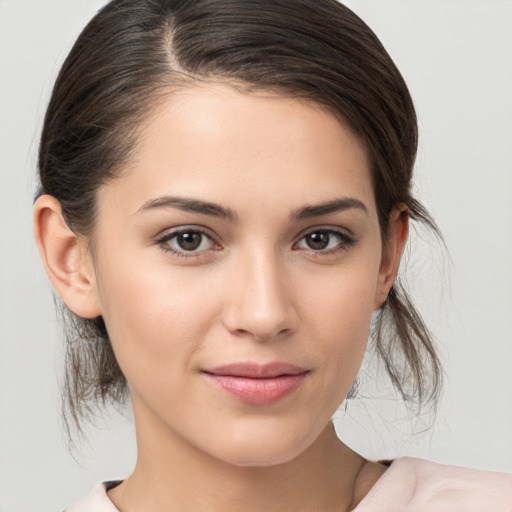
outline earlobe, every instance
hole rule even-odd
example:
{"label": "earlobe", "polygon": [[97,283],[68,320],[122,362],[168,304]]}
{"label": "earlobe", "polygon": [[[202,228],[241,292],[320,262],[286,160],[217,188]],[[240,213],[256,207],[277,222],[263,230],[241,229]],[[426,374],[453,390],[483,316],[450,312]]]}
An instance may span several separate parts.
{"label": "earlobe", "polygon": [[402,254],[404,248],[408,237],[409,217],[407,206],[400,204],[393,209],[390,216],[388,237],[382,252],[382,256],[380,265],[374,309],[379,309],[384,303],[395,280],[397,275]]}
{"label": "earlobe", "polygon": [[63,217],[59,201],[50,195],[42,195],[36,201],[34,207],[34,234],[41,258],[47,274],[54,287],[69,309],[77,315],[86,318],[93,318],[101,315],[101,310],[98,295],[93,265],[84,240],[76,236],[66,223]]}

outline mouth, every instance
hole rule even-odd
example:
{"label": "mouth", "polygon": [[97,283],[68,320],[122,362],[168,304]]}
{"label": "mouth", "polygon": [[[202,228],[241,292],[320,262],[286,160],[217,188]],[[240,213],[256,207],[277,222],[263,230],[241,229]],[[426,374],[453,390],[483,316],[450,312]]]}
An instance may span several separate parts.
{"label": "mouth", "polygon": [[254,405],[268,405],[279,401],[294,392],[302,383],[309,373],[309,370],[287,363],[275,362],[262,365],[251,363],[236,363],[208,369],[202,371],[210,383],[240,401]]}

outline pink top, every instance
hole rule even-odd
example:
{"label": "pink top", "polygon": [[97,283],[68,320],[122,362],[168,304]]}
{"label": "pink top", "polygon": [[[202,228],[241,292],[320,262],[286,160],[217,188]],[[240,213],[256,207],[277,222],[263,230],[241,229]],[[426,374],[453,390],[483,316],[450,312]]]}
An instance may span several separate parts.
{"label": "pink top", "polygon": [[[395,460],[353,512],[512,512],[512,475],[439,464],[416,458],[403,457]],[[64,512],[119,512],[107,495],[106,490],[114,486],[117,482],[105,482],[96,486],[89,496],[70,507]]]}

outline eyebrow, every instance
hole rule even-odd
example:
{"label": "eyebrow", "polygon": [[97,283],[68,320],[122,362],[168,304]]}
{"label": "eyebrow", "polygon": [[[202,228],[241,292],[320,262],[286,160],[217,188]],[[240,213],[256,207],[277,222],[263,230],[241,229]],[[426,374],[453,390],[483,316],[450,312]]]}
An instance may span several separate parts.
{"label": "eyebrow", "polygon": [[203,214],[229,220],[233,222],[237,221],[237,214],[230,209],[222,207],[214,203],[197,199],[176,197],[172,196],[163,196],[145,202],[135,213],[162,208],[176,208],[188,212]]}
{"label": "eyebrow", "polygon": [[364,203],[358,199],[349,197],[333,200],[315,205],[310,205],[300,208],[291,214],[292,220],[299,221],[314,217],[336,213],[351,209],[359,209],[368,214],[368,210]]}
{"label": "eyebrow", "polygon": [[[162,196],[145,202],[135,213],[163,208],[176,208],[183,211],[201,214],[226,219],[232,222],[236,222],[238,218],[237,214],[232,210],[210,202],[198,199],[177,197],[173,196]],[[295,210],[290,217],[292,221],[300,221],[319,216],[341,212],[350,209],[358,209],[368,214],[368,210],[364,203],[356,198],[347,197],[345,198],[340,198],[314,205],[308,205]]]}

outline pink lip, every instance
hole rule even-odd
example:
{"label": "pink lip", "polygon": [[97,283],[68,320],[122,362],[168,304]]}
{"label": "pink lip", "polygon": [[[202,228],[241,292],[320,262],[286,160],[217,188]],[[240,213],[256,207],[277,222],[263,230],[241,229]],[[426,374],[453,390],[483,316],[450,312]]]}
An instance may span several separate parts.
{"label": "pink lip", "polygon": [[256,405],[264,405],[274,403],[288,395],[298,388],[308,373],[308,370],[287,363],[276,362],[263,365],[251,363],[236,363],[205,370],[202,371],[212,383],[218,387],[244,402]]}

